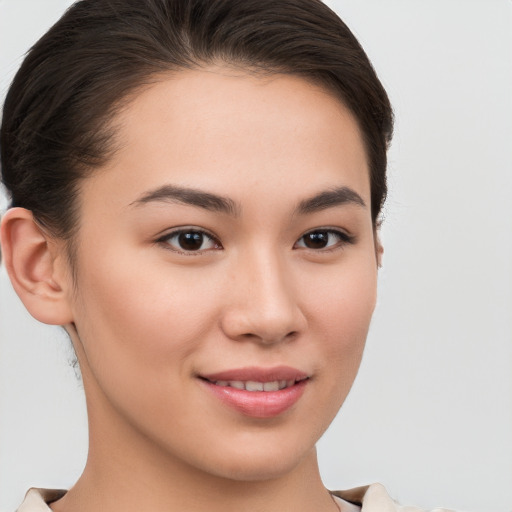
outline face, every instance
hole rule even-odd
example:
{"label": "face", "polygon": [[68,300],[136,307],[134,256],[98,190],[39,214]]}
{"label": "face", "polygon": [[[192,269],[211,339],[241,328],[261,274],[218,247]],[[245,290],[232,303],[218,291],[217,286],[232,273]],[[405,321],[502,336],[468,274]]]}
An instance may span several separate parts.
{"label": "face", "polygon": [[83,372],[89,410],[92,451],[109,441],[111,450],[143,445],[169,461],[217,476],[251,480],[285,474],[312,456],[315,444],[342,404],[356,375],[375,302],[377,268],[367,160],[357,122],[339,100],[318,87],[293,76],[258,77],[220,67],[168,76],[139,94],[117,118],[119,148],[110,163],[83,183],[81,194],[81,221],[77,247],[77,293],[68,297],[78,335],[75,344]]}

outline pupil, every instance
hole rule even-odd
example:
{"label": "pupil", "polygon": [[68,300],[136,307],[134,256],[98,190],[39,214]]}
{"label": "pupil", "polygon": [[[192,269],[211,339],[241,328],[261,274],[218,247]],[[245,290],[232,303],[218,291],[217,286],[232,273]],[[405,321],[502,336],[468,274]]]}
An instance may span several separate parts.
{"label": "pupil", "polygon": [[320,249],[326,247],[328,242],[328,232],[313,232],[315,233],[310,233],[305,236],[305,242],[306,247],[314,249]]}
{"label": "pupil", "polygon": [[192,251],[200,249],[202,245],[203,241],[203,236],[201,233],[193,232],[186,233],[181,233],[179,236],[179,243],[180,247],[186,250],[190,250]]}

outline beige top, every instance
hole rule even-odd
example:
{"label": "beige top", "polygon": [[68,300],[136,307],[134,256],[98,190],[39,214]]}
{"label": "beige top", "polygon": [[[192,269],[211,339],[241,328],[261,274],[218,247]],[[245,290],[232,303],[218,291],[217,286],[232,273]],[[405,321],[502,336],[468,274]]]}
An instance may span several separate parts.
{"label": "beige top", "polygon": [[[401,506],[391,499],[384,488],[381,484],[376,483],[369,486],[360,487],[345,491],[336,491],[332,492],[333,496],[341,498],[353,504],[361,506],[361,512],[427,512],[422,509],[415,507]],[[28,491],[24,500],[16,512],[50,512],[48,504],[58,499],[64,495],[66,491],[62,490],[39,489],[33,488]],[[449,510],[437,508],[429,512],[450,512]]]}

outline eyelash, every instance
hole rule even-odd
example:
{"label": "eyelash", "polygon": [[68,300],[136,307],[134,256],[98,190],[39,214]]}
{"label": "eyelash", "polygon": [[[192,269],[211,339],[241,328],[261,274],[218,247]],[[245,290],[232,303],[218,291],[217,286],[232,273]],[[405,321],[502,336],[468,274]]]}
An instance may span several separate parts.
{"label": "eyelash", "polygon": [[330,252],[335,250],[340,249],[349,244],[354,244],[356,241],[355,237],[346,233],[346,232],[337,229],[327,228],[318,228],[307,232],[298,239],[294,246],[295,247],[300,241],[305,239],[305,237],[315,235],[321,235],[323,236],[328,235],[327,239],[329,243],[329,235],[333,235],[337,238],[337,242],[326,247],[316,248],[307,247],[306,245],[300,246],[301,248],[308,249],[312,250],[316,252]]}
{"label": "eyelash", "polygon": [[[155,241],[164,245],[172,251],[189,256],[193,256],[200,255],[207,251],[223,249],[222,245],[218,239],[211,234],[199,228],[181,228],[168,233]],[[294,249],[303,249],[310,250],[314,252],[329,252],[340,249],[349,244],[354,244],[356,241],[355,237],[337,229],[327,228],[318,228],[307,232],[300,237],[294,244]],[[173,247],[170,240],[175,239],[179,245],[179,237],[183,235],[189,235],[188,238],[190,242],[200,242],[199,248],[195,249],[186,249],[182,247]],[[304,241],[307,236],[312,236],[316,235],[317,240],[320,240],[327,235],[327,245],[324,247],[308,247]],[[213,246],[201,249],[202,246],[208,239]],[[329,244],[329,238],[332,236],[337,237],[337,242]],[[302,241],[302,246],[298,244]]]}
{"label": "eyelash", "polygon": [[[202,255],[205,251],[214,250],[219,250],[223,248],[219,240],[211,234],[201,229],[195,228],[181,228],[168,233],[157,240],[157,243],[163,244],[175,252],[189,256]],[[203,249],[190,249],[188,250],[181,247],[173,247],[170,241],[175,238],[177,239],[182,235],[188,235],[199,236],[201,241],[201,247],[207,238],[210,240],[214,247]],[[189,237],[191,241],[193,241],[193,237]]]}

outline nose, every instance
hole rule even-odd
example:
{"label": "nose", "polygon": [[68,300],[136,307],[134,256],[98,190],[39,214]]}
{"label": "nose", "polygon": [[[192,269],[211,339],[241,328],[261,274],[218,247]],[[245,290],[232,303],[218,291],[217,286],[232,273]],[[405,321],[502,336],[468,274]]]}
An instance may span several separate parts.
{"label": "nose", "polygon": [[234,271],[231,275],[226,297],[227,304],[221,319],[221,326],[224,333],[233,340],[251,340],[265,344],[273,344],[294,338],[305,330],[307,322],[299,302],[296,286],[291,271],[283,261],[275,254],[260,253],[241,258]]}

